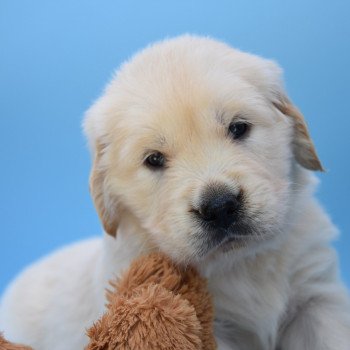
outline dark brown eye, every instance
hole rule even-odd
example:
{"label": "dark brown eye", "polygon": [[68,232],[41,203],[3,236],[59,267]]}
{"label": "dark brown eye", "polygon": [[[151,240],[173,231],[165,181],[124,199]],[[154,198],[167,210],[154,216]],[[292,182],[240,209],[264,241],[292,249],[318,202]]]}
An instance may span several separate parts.
{"label": "dark brown eye", "polygon": [[149,167],[153,169],[159,169],[164,167],[165,163],[165,158],[163,154],[159,152],[157,152],[150,154],[145,160],[145,164]]}
{"label": "dark brown eye", "polygon": [[250,124],[243,122],[234,122],[230,124],[229,128],[229,132],[233,137],[235,140],[240,138],[247,134],[250,128]]}

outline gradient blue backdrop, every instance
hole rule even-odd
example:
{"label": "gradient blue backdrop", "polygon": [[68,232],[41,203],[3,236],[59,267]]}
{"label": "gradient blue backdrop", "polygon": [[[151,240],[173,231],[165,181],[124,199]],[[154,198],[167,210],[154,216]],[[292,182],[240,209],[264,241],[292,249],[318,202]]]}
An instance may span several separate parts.
{"label": "gradient blue backdrop", "polygon": [[213,36],[224,40],[238,48],[277,60],[285,70],[287,88],[292,98],[305,114],[321,158],[328,172],[320,175],[322,182],[317,195],[341,230],[343,236],[335,243],[340,255],[343,276],[350,287],[350,216],[348,210],[350,179],[349,149],[350,143],[349,92],[350,70],[350,25],[349,16],[350,6],[348,1],[248,1],[197,1],[193,0],[155,1],[19,0],[2,0],[0,4],[0,209],[0,292],[16,273],[39,257],[67,243],[100,233],[100,226],[88,192],[89,156],[80,125],[84,111],[99,94],[115,68],[136,51],[155,40],[188,32]]}

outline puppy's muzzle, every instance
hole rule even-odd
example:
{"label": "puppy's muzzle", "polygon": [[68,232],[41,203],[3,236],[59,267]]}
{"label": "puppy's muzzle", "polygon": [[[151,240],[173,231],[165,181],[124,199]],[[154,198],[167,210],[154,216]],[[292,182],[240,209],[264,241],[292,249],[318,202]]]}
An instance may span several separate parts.
{"label": "puppy's muzzle", "polygon": [[207,188],[203,193],[201,197],[201,201],[197,212],[198,216],[204,225],[214,230],[221,229],[227,229],[233,225],[238,219],[238,218],[242,204],[242,196],[240,192],[237,196],[230,189],[223,186],[216,185]]}

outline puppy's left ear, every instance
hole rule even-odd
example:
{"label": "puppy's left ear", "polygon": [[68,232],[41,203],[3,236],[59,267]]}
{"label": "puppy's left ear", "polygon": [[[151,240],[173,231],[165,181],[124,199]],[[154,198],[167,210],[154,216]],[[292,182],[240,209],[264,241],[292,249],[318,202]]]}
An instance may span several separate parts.
{"label": "puppy's left ear", "polygon": [[307,169],[315,171],[324,171],[324,170],[316,152],[316,150],[308,130],[304,117],[298,109],[286,96],[282,94],[278,94],[273,103],[276,108],[285,115],[292,118],[294,126],[293,145],[293,150],[294,156],[297,162],[302,166]]}
{"label": "puppy's left ear", "polygon": [[104,228],[105,232],[114,237],[116,236],[118,225],[117,205],[117,201],[112,199],[109,194],[108,187],[108,183],[106,177],[106,171],[101,165],[101,159],[103,155],[104,148],[101,144],[97,142],[95,149],[95,156],[93,166],[91,171],[90,180],[90,191],[98,214]]}
{"label": "puppy's left ear", "polygon": [[108,109],[110,105],[108,95],[102,95],[90,108],[87,112],[83,123],[83,127],[88,140],[93,159],[93,163],[90,176],[90,192],[97,212],[105,232],[114,237],[116,236],[118,227],[119,217],[118,211],[120,206],[118,200],[113,194],[108,176],[108,161],[107,152],[109,143],[108,134],[109,127],[107,125]]}

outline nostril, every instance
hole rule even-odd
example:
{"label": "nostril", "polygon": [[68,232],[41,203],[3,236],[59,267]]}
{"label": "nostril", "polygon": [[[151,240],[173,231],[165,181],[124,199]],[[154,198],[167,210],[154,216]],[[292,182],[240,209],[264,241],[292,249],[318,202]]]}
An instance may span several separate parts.
{"label": "nostril", "polygon": [[203,206],[201,206],[199,210],[198,209],[199,214],[204,220],[208,221],[212,221],[216,219],[216,215],[215,211],[214,211],[207,205]]}
{"label": "nostril", "polygon": [[236,210],[238,206],[234,201],[231,201],[227,203],[226,208],[226,214],[228,215],[233,214]]}

